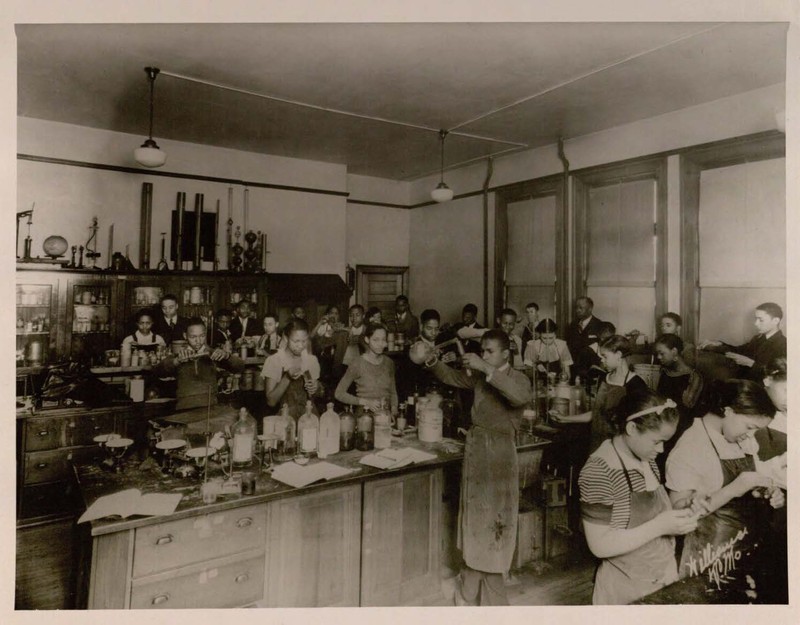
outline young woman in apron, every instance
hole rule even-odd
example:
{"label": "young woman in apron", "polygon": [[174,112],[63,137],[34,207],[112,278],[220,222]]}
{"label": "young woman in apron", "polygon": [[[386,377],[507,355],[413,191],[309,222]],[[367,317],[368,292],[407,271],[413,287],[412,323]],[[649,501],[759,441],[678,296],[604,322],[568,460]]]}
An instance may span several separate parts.
{"label": "young woman in apron", "polygon": [[[387,327],[379,324],[366,325],[363,335],[367,348],[365,352],[353,359],[335,389],[335,399],[344,404],[355,406],[356,417],[365,409],[378,410],[382,400],[387,400],[393,414],[397,413],[398,399],[395,375],[395,366],[392,360],[384,353],[387,347]],[[356,394],[349,393],[350,388],[355,383]]]}
{"label": "young woman in apron", "polygon": [[[771,479],[755,472],[755,460],[744,450],[750,448],[754,432],[768,425],[774,416],[775,409],[765,390],[754,382],[743,380],[731,380],[712,384],[710,404],[711,411],[692,425],[679,440],[667,461],[667,485],[673,505],[679,508],[689,507],[702,514],[696,531],[686,537],[680,561],[679,572],[681,577],[700,575],[712,564],[718,549],[728,544],[745,554],[758,540],[769,515],[763,500],[767,498],[773,507],[781,507],[784,502],[782,491],[774,486]],[[758,494],[767,497],[755,498],[750,493],[758,488]]]}
{"label": "young woman in apron", "polygon": [[626,396],[618,407],[615,423],[618,434],[605,442],[592,454],[581,472],[579,481],[584,532],[591,551],[602,560],[596,575],[592,603],[607,605],[627,604],[655,591],[677,579],[674,536],[691,532],[696,526],[697,517],[691,510],[675,511],[661,482],[655,459],[662,450],[664,443],[674,435],[678,417],[674,402],[662,399],[647,389],[642,393]]}
{"label": "young woman in apron", "polygon": [[319,382],[320,370],[318,359],[306,350],[308,338],[308,326],[304,320],[293,319],[284,328],[285,346],[266,359],[261,374],[266,380],[265,387],[266,398],[268,406],[276,411],[283,404],[288,405],[290,415],[297,420],[305,411],[306,402],[322,395],[322,387]]}
{"label": "young woman in apron", "polygon": [[538,338],[529,341],[524,350],[524,362],[527,367],[535,367],[537,378],[542,378],[546,381],[549,373],[554,373],[560,379],[569,379],[573,360],[566,342],[556,337],[557,325],[552,319],[547,318],[539,322],[535,329]]}

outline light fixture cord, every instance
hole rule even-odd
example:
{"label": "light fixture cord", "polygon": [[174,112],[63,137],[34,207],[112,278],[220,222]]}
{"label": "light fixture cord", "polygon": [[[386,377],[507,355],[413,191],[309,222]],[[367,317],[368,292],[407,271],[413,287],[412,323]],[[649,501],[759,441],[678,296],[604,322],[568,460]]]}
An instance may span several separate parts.
{"label": "light fixture cord", "polygon": [[150,88],[149,127],[149,139],[152,140],[153,136],[153,123],[154,101],[154,89],[155,75],[152,70],[153,69],[148,69],[148,71],[150,82]]}
{"label": "light fixture cord", "polygon": [[440,134],[441,143],[440,158],[440,184],[444,183],[443,179],[444,159],[444,144],[445,138],[449,131],[442,129],[439,134]]}

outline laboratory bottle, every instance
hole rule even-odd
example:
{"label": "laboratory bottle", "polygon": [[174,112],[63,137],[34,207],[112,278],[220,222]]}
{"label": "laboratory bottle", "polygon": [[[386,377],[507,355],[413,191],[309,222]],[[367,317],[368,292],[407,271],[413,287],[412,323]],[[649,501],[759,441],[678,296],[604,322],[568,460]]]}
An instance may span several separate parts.
{"label": "laboratory bottle", "polygon": [[380,406],[374,417],[374,447],[377,449],[383,449],[391,447],[391,415],[387,407],[387,399],[381,399]]}
{"label": "laboratory bottle", "polygon": [[276,460],[280,462],[288,461],[293,459],[295,450],[296,426],[295,422],[289,412],[289,408],[287,404],[283,404],[276,427],[276,431],[281,437],[278,441],[277,455]]}
{"label": "laboratory bottle", "polygon": [[349,451],[355,448],[355,431],[356,423],[355,418],[348,408],[340,416],[340,444],[339,446],[341,451]]}
{"label": "laboratory bottle", "polygon": [[372,415],[366,407],[357,420],[357,425],[356,446],[359,451],[368,451],[374,449],[374,435],[373,426],[374,420]]}
{"label": "laboratory bottle", "polygon": [[327,409],[322,415],[319,420],[319,430],[318,453],[319,458],[325,458],[330,455],[338,453],[340,444],[340,421],[339,416],[334,410],[334,405],[332,402],[327,404]]}
{"label": "laboratory bottle", "polygon": [[239,412],[239,418],[234,424],[231,429],[231,441],[232,465],[234,470],[242,470],[250,467],[252,463],[255,447],[256,431],[257,427],[255,419],[251,416],[246,408],[242,407]]}
{"label": "laboratory bottle", "polygon": [[318,417],[313,414],[313,404],[309,399],[306,403],[305,412],[298,420],[297,427],[298,451],[304,455],[309,456],[317,451],[320,422]]}

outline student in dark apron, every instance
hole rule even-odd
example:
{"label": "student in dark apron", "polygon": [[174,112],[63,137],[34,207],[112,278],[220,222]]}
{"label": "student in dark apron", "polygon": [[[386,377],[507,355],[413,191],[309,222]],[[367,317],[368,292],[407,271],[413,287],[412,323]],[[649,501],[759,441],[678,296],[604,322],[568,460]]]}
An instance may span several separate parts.
{"label": "student in dark apron", "polygon": [[129,361],[129,356],[134,347],[140,352],[149,353],[154,351],[158,351],[159,347],[165,348],[166,344],[163,338],[152,331],[154,314],[149,309],[144,309],[137,312],[135,319],[137,328],[132,334],[124,338],[120,349],[127,354],[122,361]]}
{"label": "student in dark apron", "polygon": [[295,319],[288,322],[284,329],[285,346],[266,360],[261,374],[265,379],[265,390],[267,403],[276,413],[282,404],[288,405],[290,415],[297,420],[305,411],[306,402],[322,395],[322,387],[319,381],[320,370],[317,358],[307,351],[308,326],[304,320]]}
{"label": "student in dark apron", "polygon": [[686,536],[678,570],[681,577],[699,575],[710,566],[709,553],[714,554],[717,548],[731,543],[739,551],[745,552],[759,540],[768,518],[768,509],[764,502],[752,496],[751,492],[760,488],[773,507],[781,507],[784,503],[782,491],[775,487],[771,479],[756,472],[754,457],[746,453],[755,431],[768,425],[776,411],[765,390],[754,382],[734,379],[726,382],[719,381],[712,384],[709,413],[695,422],[680,439],[667,460],[667,484],[674,507],[689,508],[702,513],[696,532]]}
{"label": "student in dark apron", "polygon": [[589,458],[579,478],[583,527],[591,551],[602,560],[596,574],[593,595],[593,604],[612,605],[627,604],[655,591],[677,579],[674,536],[689,533],[696,527],[697,515],[690,510],[673,510],[667,493],[661,482],[655,458],[663,451],[663,444],[674,435],[678,419],[674,402],[660,398],[650,390],[626,396],[619,405],[614,422],[618,434],[604,442]]}

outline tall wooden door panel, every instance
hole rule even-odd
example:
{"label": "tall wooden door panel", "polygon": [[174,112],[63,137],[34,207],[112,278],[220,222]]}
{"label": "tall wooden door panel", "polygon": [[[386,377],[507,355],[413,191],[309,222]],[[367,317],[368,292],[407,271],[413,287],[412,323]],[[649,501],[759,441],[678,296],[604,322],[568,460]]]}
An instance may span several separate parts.
{"label": "tall wooden door panel", "polygon": [[361,498],[360,485],[355,485],[272,502],[268,514],[269,550],[265,588],[267,603],[270,607],[328,607],[357,606],[359,601],[360,545],[360,518]]}
{"label": "tall wooden door panel", "polygon": [[392,317],[395,311],[395,300],[398,295],[407,294],[407,268],[377,267],[360,267],[358,269],[358,286],[357,301],[367,309],[374,306],[381,310],[384,321]]}
{"label": "tall wooden door panel", "polygon": [[366,483],[364,487],[361,606],[422,605],[425,599],[439,592],[440,538],[442,483],[441,469]]}

